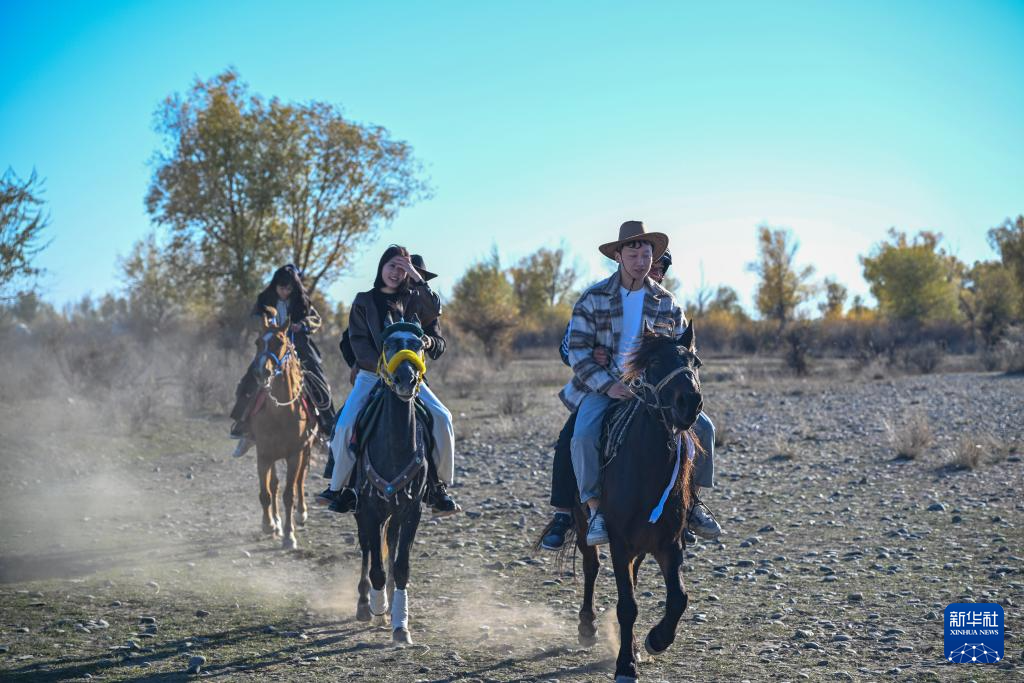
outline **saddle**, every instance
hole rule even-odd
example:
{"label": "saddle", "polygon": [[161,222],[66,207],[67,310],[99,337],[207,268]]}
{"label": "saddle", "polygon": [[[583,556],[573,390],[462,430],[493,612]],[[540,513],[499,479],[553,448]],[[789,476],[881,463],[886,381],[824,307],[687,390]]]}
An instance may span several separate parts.
{"label": "saddle", "polygon": [[368,482],[382,497],[390,497],[408,488],[412,481],[422,468],[426,467],[426,456],[434,449],[433,430],[433,417],[423,402],[418,396],[414,399],[415,403],[417,429],[416,440],[416,455],[394,480],[388,481],[377,473],[366,453],[366,445],[379,424],[384,400],[388,391],[382,382],[378,382],[371,392],[366,404],[357,417],[350,446],[356,454],[358,479],[356,488],[361,488],[363,483]]}

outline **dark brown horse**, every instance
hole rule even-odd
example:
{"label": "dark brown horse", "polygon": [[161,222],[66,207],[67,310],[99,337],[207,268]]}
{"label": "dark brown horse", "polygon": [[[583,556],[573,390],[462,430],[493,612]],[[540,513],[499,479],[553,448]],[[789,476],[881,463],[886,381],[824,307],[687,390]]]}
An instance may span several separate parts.
{"label": "dark brown horse", "polygon": [[[700,362],[695,352],[692,322],[680,337],[660,335],[647,327],[623,379],[638,397],[617,409],[635,411],[622,439],[617,454],[605,465],[600,509],[605,516],[618,595],[617,616],[620,628],[620,645],[615,671],[617,683],[637,681],[636,641],[632,632],[638,611],[634,594],[640,567],[648,554],[657,560],[666,586],[665,614],[646,636],[645,649],[652,655],[662,654],[674,641],[677,627],[688,601],[680,574],[684,545],[682,537],[690,501],[691,454],[701,447],[690,430],[702,407],[698,370]],[[577,545],[583,557],[584,591],[578,626],[580,644],[588,647],[596,642],[597,628],[593,603],[594,587],[600,565],[597,548],[586,545],[587,515],[581,506],[574,511]]]}
{"label": "dark brown horse", "polygon": [[356,516],[362,556],[361,577],[358,586],[357,620],[369,621],[375,617],[385,622],[390,600],[390,612],[393,642],[402,645],[412,643],[409,622],[407,589],[410,572],[410,555],[421,517],[421,509],[429,464],[429,433],[417,410],[416,399],[424,374],[422,331],[415,315],[412,323],[402,322],[391,324],[389,314],[383,334],[383,351],[379,371],[383,382],[376,425],[365,438],[365,451],[359,461],[359,505]]}
{"label": "dark brown horse", "polygon": [[[264,317],[262,334],[258,342],[259,352],[256,369],[262,387],[257,397],[250,420],[257,451],[257,463],[260,489],[259,496],[263,511],[262,527],[264,532],[282,538],[282,547],[289,550],[297,547],[294,527],[305,525],[307,510],[304,494],[304,483],[311,455],[311,448],[317,429],[303,398],[303,369],[289,334],[290,323],[286,320],[281,327],[275,326],[270,311]],[[275,465],[278,460],[285,460],[287,467],[283,495],[284,515],[283,528],[277,500],[279,481]]]}

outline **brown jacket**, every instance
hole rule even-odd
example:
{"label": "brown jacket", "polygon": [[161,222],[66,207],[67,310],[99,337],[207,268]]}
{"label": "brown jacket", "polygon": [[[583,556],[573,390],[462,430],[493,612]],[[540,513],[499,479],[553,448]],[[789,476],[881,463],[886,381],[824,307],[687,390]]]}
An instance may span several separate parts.
{"label": "brown jacket", "polygon": [[[358,368],[375,372],[382,350],[381,334],[384,328],[373,299],[373,290],[358,293],[351,306],[348,332]],[[425,282],[412,287],[402,299],[405,320],[410,320],[414,314],[418,316],[422,327],[426,335],[432,338],[434,346],[427,352],[434,360],[444,352],[445,341],[441,334],[439,323],[441,312],[441,304],[438,296]]]}

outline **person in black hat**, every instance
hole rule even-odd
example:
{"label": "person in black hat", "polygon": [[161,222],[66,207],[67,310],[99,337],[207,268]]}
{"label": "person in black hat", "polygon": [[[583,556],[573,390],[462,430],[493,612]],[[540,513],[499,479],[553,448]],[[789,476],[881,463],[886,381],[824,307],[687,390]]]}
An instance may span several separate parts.
{"label": "person in black hat", "polygon": [[[288,264],[277,269],[266,288],[258,295],[251,312],[252,317],[260,318],[268,308],[276,311],[275,322],[282,326],[286,320],[291,322],[291,337],[304,370],[309,377],[303,385],[316,410],[320,435],[326,441],[332,432],[335,419],[330,387],[322,366],[322,357],[311,337],[322,325],[321,318],[313,306],[303,285],[300,272],[294,265]],[[240,439],[234,453],[236,458],[242,455],[252,446],[252,441],[248,436],[248,411],[258,388],[254,359],[236,389],[236,401],[230,415],[234,421],[231,431],[232,438]]]}

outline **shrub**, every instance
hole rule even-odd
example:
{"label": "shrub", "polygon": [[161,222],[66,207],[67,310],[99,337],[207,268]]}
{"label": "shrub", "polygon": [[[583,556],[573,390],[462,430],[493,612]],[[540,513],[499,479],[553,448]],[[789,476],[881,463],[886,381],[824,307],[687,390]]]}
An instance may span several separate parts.
{"label": "shrub", "polygon": [[934,441],[933,434],[929,423],[925,415],[919,412],[914,412],[905,415],[898,426],[886,421],[885,427],[891,447],[894,449],[897,458],[908,459],[917,459]]}
{"label": "shrub", "polygon": [[902,358],[902,364],[905,369],[917,372],[921,374],[931,374],[939,367],[943,359],[944,352],[937,343],[924,343],[910,348],[903,353]]}
{"label": "shrub", "polygon": [[520,387],[513,387],[505,390],[499,399],[498,408],[500,415],[511,416],[522,414],[527,409],[526,394]]}

